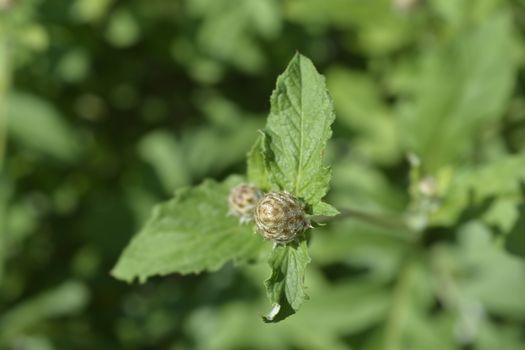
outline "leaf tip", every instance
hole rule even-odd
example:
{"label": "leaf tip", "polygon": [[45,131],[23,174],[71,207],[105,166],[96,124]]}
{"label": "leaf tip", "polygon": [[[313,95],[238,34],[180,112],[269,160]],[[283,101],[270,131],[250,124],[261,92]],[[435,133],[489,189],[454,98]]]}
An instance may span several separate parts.
{"label": "leaf tip", "polygon": [[131,277],[128,275],[121,272],[117,264],[109,273],[112,277],[120,281],[127,282],[125,283],[131,284],[133,281],[133,277]]}
{"label": "leaf tip", "polygon": [[274,304],[273,304],[272,308],[268,314],[262,317],[265,322],[273,322],[275,318],[275,316],[277,316],[281,308],[281,305],[277,303],[276,303]]}

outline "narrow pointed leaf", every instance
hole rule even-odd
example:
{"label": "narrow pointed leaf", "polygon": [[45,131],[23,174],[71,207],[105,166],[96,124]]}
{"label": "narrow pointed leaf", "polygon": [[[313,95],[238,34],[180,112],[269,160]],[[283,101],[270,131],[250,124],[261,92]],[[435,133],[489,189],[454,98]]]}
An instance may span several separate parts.
{"label": "narrow pointed leaf", "polygon": [[322,163],[327,142],[332,133],[330,127],[335,118],[331,99],[328,94],[324,77],[318,73],[311,61],[300,54],[296,54],[285,71],[277,80],[276,87],[271,97],[271,110],[265,131],[269,137],[267,159],[273,182],[281,189],[287,190],[303,200],[314,209],[327,192],[331,175],[330,169]]}

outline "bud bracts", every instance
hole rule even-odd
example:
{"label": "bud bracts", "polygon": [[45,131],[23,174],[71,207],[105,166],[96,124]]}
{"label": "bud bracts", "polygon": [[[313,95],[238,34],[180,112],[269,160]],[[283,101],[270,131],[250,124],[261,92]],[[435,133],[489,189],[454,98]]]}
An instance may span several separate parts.
{"label": "bud bracts", "polygon": [[265,239],[271,240],[277,243],[286,243],[292,241],[299,234],[310,227],[310,222],[305,213],[301,202],[289,193],[285,192],[273,192],[266,194],[263,198],[259,200],[255,209],[255,220],[257,232],[262,235]]}

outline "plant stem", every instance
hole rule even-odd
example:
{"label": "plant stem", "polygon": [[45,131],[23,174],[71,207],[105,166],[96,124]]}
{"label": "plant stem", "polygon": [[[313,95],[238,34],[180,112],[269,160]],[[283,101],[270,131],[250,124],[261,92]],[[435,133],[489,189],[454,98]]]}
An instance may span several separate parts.
{"label": "plant stem", "polygon": [[354,219],[374,225],[379,226],[386,228],[393,229],[404,230],[412,232],[414,230],[408,226],[402,218],[398,217],[379,215],[381,214],[374,214],[354,209],[341,209],[339,215],[331,217],[323,216],[314,217],[314,221],[321,223],[325,223],[343,220],[348,219]]}

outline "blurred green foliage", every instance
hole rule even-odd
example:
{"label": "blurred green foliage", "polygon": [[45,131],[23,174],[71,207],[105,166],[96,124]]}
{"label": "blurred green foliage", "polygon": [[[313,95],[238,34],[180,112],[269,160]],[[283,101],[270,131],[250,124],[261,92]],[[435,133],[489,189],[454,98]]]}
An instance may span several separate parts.
{"label": "blurred green foliage", "polygon": [[[423,349],[525,349],[525,213],[524,209],[525,157],[525,2],[521,0],[282,0],[128,0],[0,0],[0,348],[5,349]],[[244,157],[264,124],[275,79],[297,50],[310,57],[326,78],[338,114],[328,155],[333,168],[332,188],[328,200],[336,206],[388,217],[405,217],[418,233],[363,218],[337,221],[315,231],[310,246],[312,259],[306,282],[311,300],[305,303],[299,313],[276,325],[264,324],[257,315],[268,311],[262,280],[270,273],[266,264],[225,267],[215,274],[158,277],[142,285],[126,285],[108,276],[122,248],[140,228],[153,204],[169,198],[180,186],[198,184],[207,176],[221,180],[231,173],[244,171]]]}

